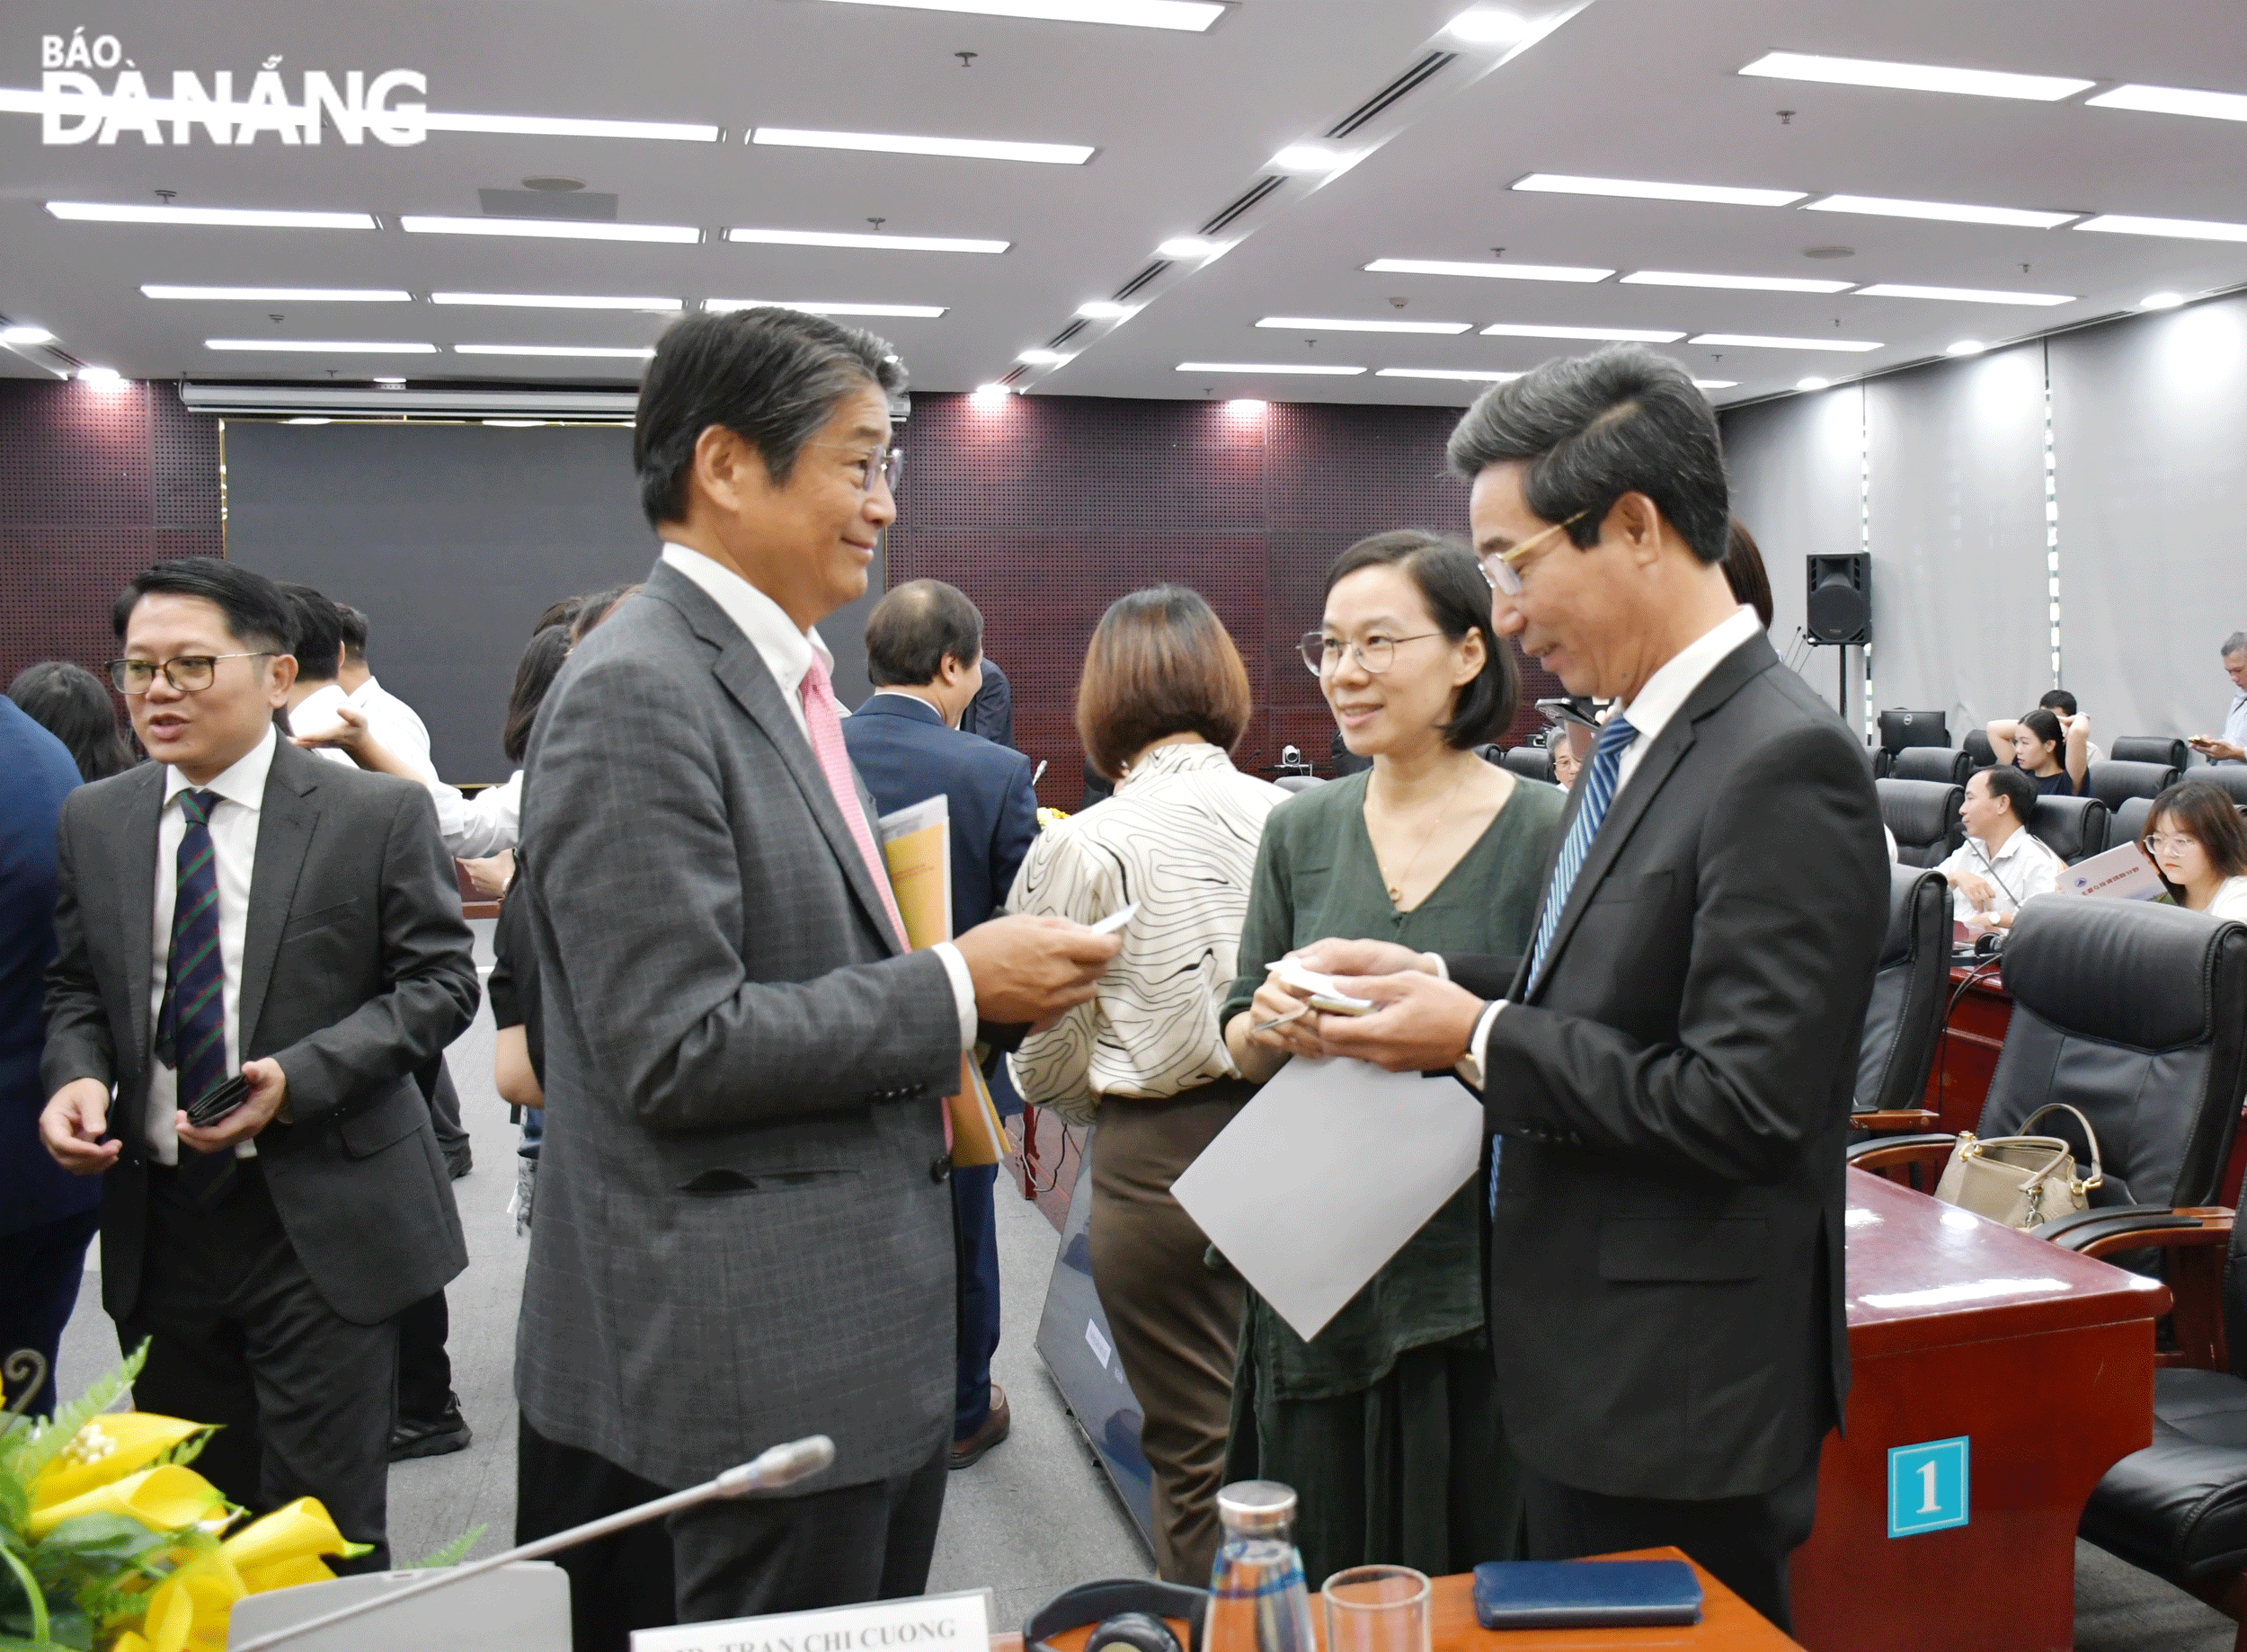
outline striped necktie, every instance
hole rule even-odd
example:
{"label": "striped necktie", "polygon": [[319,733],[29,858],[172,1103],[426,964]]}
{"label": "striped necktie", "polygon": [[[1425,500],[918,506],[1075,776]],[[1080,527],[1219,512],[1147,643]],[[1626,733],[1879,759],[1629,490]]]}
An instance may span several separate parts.
{"label": "striped necktie", "polygon": [[[165,984],[158,1010],[155,1054],[176,1073],[178,1106],[184,1108],[225,1079],[228,1072],[224,1019],[224,969],[221,951],[217,871],[209,821],[218,795],[208,790],[184,792],[179,796],[184,825],[176,859],[177,874]],[[234,1169],[232,1154],[204,1156],[184,1149],[180,1168],[202,1198],[217,1195]]]}

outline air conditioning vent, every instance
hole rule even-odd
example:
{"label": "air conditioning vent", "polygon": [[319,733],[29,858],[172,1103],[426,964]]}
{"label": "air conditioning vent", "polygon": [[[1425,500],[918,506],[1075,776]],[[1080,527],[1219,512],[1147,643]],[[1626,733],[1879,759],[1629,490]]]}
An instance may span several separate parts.
{"label": "air conditioning vent", "polygon": [[1113,294],[1114,300],[1120,302],[1127,300],[1141,289],[1158,278],[1171,266],[1168,260],[1158,260],[1149,265]]}
{"label": "air conditioning vent", "polygon": [[630,420],[636,411],[637,391],[570,388],[493,388],[298,385],[189,382],[180,384],[181,400],[191,412],[227,415],[317,415],[369,418],[400,417],[446,418],[494,417]]}
{"label": "air conditioning vent", "polygon": [[1432,78],[1458,57],[1455,53],[1438,51],[1430,53],[1323,134],[1329,139],[1347,138]]}
{"label": "air conditioning vent", "polygon": [[1205,236],[1218,234],[1281,186],[1283,179],[1276,175],[1266,175],[1225,208],[1201,226],[1198,233]]}
{"label": "air conditioning vent", "polygon": [[1073,321],[1048,342],[1048,348],[1058,349],[1063,346],[1083,331],[1087,324],[1082,318]]}

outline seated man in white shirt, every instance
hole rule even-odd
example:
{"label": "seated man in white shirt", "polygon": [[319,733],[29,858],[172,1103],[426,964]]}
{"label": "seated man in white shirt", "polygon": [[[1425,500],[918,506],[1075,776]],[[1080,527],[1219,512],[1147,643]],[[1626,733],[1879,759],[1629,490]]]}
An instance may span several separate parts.
{"label": "seated man in white shirt", "polygon": [[[350,703],[338,679],[343,641],[343,627],[333,602],[313,588],[292,582],[275,582],[287,601],[293,626],[292,647],[300,665],[297,679],[289,695],[286,709],[289,733],[299,737],[324,733],[338,727],[340,708]],[[340,753],[324,753],[333,760],[350,761]]]}
{"label": "seated man in white shirt", "polygon": [[2234,688],[2221,737],[2193,735],[2188,743],[2211,763],[2235,763],[2247,761],[2247,631],[2234,631],[2221,645],[2221,659]]}
{"label": "seated man in white shirt", "polygon": [[2037,799],[2037,791],[2024,770],[2003,765],[1974,773],[1967,784],[1960,816],[1967,832],[1967,841],[1937,867],[1953,889],[1954,918],[1971,926],[2010,928],[2013,916],[2029,900],[2054,890],[2064,867],[2058,857],[2025,828]]}

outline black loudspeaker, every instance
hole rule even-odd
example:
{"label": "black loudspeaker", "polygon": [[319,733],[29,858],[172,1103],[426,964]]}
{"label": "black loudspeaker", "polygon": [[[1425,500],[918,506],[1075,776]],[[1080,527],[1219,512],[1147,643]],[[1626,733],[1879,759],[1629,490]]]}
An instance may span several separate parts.
{"label": "black loudspeaker", "polygon": [[1866,644],[1871,641],[1870,554],[1861,553],[1845,555],[1807,555],[1807,632],[1815,643],[1825,644]]}

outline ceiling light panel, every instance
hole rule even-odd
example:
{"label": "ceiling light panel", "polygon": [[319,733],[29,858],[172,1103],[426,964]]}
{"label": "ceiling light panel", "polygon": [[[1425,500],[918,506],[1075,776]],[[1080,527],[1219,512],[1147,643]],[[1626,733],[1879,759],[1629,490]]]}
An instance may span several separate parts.
{"label": "ceiling light panel", "polygon": [[268,339],[211,339],[204,341],[207,350],[232,351],[355,354],[435,354],[438,348],[431,342],[391,341],[319,341]]}
{"label": "ceiling light panel", "polygon": [[1292,173],[1332,173],[1342,169],[1350,157],[1319,144],[1301,143],[1285,147],[1274,155],[1270,164],[1276,170]]}
{"label": "ceiling light panel", "polygon": [[1807,198],[1807,191],[1588,177],[1559,174],[1530,173],[1510,186],[1516,191],[1540,192],[1771,207],[1785,206]]}
{"label": "ceiling light panel", "polygon": [[1937,66],[1774,51],[1742,67],[1739,75],[1890,89],[1922,91],[2055,102],[2088,89],[2094,81]]}
{"label": "ceiling light panel", "polygon": [[1092,146],[1051,143],[876,134],[761,127],[755,129],[751,141],[757,145],[1009,161],[1036,164],[1081,165],[1096,153]]}
{"label": "ceiling light panel", "polygon": [[2076,229],[2092,232],[2217,241],[2247,241],[2247,224],[2204,220],[2121,215],[2098,215],[2074,226]]}
{"label": "ceiling light panel", "polygon": [[132,205],[69,201],[48,201],[45,209],[57,218],[70,221],[232,227],[263,227],[373,230],[377,227],[375,218],[363,212]]}
{"label": "ceiling light panel", "polygon": [[2247,94],[2136,84],[2124,84],[2086,100],[2086,106],[2120,109],[2247,122]]}
{"label": "ceiling light panel", "polygon": [[1364,319],[1266,316],[1254,324],[1260,328],[1307,333],[1351,332],[1456,335],[1470,331],[1471,323],[1393,320],[1382,318]]}
{"label": "ceiling light panel", "polygon": [[1212,0],[832,0],[838,4],[884,5],[896,8],[1047,21],[1079,22],[1199,32],[1208,30],[1226,9]]}
{"label": "ceiling light panel", "polygon": [[1488,279],[1589,283],[1606,280],[1616,272],[1612,269],[1531,264],[1390,258],[1379,258],[1363,266],[1365,272],[1438,275]]}
{"label": "ceiling light panel", "polygon": [[1696,387],[1706,390],[1736,387],[1738,381],[1696,378],[1692,381]]}
{"label": "ceiling light panel", "polygon": [[702,234],[697,226],[588,221],[470,218],[437,216],[407,216],[400,218],[400,226],[408,233],[678,244],[695,244]]}
{"label": "ceiling light panel", "polygon": [[431,131],[541,137],[580,137],[712,143],[718,141],[722,129],[713,124],[464,113],[431,111],[421,115],[401,114],[397,122]]}
{"label": "ceiling light panel", "polygon": [[1006,253],[1011,243],[1003,240],[741,227],[728,229],[725,238],[732,242],[746,244],[883,250],[997,254]]}
{"label": "ceiling light panel", "polygon": [[1864,352],[1886,348],[1883,342],[1834,338],[1813,338],[1711,333],[1694,335],[1690,342],[1700,345]]}
{"label": "ceiling light panel", "polygon": [[2038,228],[2054,228],[2082,215],[2074,212],[2058,212],[1988,206],[1847,195],[1833,195],[1807,204],[1802,209],[1808,210]]}
{"label": "ceiling light panel", "polygon": [[1228,244],[1196,235],[1182,235],[1167,239],[1159,244],[1157,252],[1165,258],[1212,258],[1228,248]]}
{"label": "ceiling light panel", "polygon": [[683,300],[676,298],[436,291],[431,294],[431,302],[434,305],[667,313],[684,309]]}
{"label": "ceiling light panel", "polygon": [[1686,336],[1684,330],[1668,330],[1516,324],[1494,324],[1480,330],[1484,336],[1503,336],[1543,339],[1631,342],[1661,343],[1678,342]]}
{"label": "ceiling light panel", "polygon": [[1854,283],[1796,277],[1784,278],[1661,271],[1638,271],[1623,276],[1620,284],[1763,291],[1831,294],[1847,291]]}
{"label": "ceiling light panel", "polygon": [[712,313],[728,313],[740,310],[769,307],[791,309],[816,315],[932,319],[945,315],[947,306],[821,300],[764,300],[714,298],[704,300],[704,309]]}
{"label": "ceiling light panel", "polygon": [[587,346],[564,345],[465,343],[453,345],[454,352],[465,355],[562,358],[628,359],[644,360],[653,358],[653,347]]}
{"label": "ceiling light panel", "polygon": [[1931,286],[1896,283],[1878,283],[1857,289],[1854,296],[1864,298],[1895,298],[1968,303],[2048,306],[2077,301],[2074,295],[2037,292]]}
{"label": "ceiling light panel", "polygon": [[1494,7],[1478,7],[1457,14],[1446,24],[1445,31],[1455,38],[1470,44],[1486,45],[1512,44],[1529,33],[1530,26],[1523,17],[1514,12]]}
{"label": "ceiling light panel", "polygon": [[26,347],[52,342],[57,336],[49,330],[39,325],[21,324],[0,328],[0,344],[11,347]]}
{"label": "ceiling light panel", "polygon": [[1368,370],[1363,366],[1295,363],[1282,364],[1229,362],[1189,361],[1179,363],[1175,370],[1182,372],[1225,373],[1339,377],[1362,375]]}
{"label": "ceiling light panel", "polygon": [[144,283],[139,289],[150,299],[216,301],[401,303],[412,301],[410,292],[400,289],[209,286]]}
{"label": "ceiling light panel", "polygon": [[1402,368],[1385,368],[1377,370],[1375,377],[1385,377],[1495,383],[1507,381],[1523,376],[1521,372],[1476,369]]}

